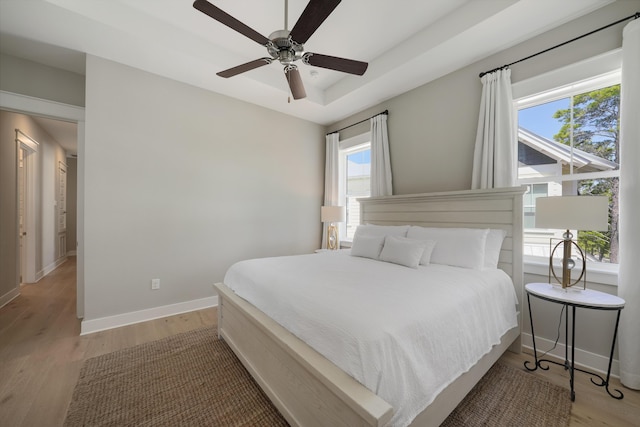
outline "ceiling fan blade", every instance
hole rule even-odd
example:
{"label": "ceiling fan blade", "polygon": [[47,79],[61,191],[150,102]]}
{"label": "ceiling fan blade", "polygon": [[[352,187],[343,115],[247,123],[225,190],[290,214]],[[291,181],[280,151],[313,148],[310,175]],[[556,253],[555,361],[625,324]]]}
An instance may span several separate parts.
{"label": "ceiling fan blade", "polygon": [[286,66],[284,70],[287,81],[294,99],[301,99],[306,97],[306,92],[298,69],[294,66]]}
{"label": "ceiling fan blade", "polygon": [[291,38],[299,44],[304,44],[334,10],[342,0],[310,0],[308,4],[299,18],[290,33]]}
{"label": "ceiling fan blade", "polygon": [[266,45],[270,40],[238,20],[212,4],[205,0],[197,0],[193,3],[193,7],[221,23],[238,32],[262,45]]}
{"label": "ceiling fan blade", "polygon": [[368,68],[368,63],[360,61],[313,53],[306,53],[302,58],[304,63],[310,65],[348,73],[362,76]]}
{"label": "ceiling fan blade", "polygon": [[272,58],[262,58],[243,64],[237,66],[217,73],[216,74],[221,77],[228,78],[254,69],[262,66],[270,64],[272,62]]}

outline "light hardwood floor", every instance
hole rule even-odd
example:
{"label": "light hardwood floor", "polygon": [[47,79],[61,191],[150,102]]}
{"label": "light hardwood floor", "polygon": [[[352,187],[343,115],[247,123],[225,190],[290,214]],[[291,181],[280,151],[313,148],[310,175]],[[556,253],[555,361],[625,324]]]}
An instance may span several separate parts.
{"label": "light hardwood floor", "polygon": [[[57,426],[62,425],[83,361],[95,356],[202,327],[216,327],[217,315],[215,309],[207,309],[146,322],[80,337],[80,321],[76,318],[75,277],[76,272],[75,257],[70,259],[36,284],[22,285],[20,296],[0,310],[0,425],[9,427],[28,426]],[[591,384],[587,375],[578,373],[576,379],[576,399],[572,408],[571,426],[638,426],[640,422],[640,392],[623,388],[616,379],[612,387],[623,389],[626,397],[621,401],[610,398],[602,389]],[[535,374],[568,389],[568,378],[563,368],[554,366],[548,371],[537,370]],[[506,352],[501,360],[520,369],[531,356]]]}

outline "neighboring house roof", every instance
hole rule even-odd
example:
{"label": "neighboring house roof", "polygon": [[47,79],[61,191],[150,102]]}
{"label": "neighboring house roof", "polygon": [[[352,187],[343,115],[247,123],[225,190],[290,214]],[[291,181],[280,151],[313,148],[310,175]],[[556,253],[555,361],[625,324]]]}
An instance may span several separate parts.
{"label": "neighboring house roof", "polygon": [[[568,164],[571,162],[571,148],[567,145],[546,138],[538,135],[524,128],[518,127],[518,141],[539,152],[555,160]],[[614,170],[618,168],[617,163],[599,157],[576,148],[573,148],[573,165],[582,172],[590,172],[610,170]]]}

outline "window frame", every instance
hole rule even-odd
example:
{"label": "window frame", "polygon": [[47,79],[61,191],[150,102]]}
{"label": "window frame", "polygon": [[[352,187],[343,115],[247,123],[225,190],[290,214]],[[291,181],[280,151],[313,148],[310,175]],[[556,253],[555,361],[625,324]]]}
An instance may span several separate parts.
{"label": "window frame", "polygon": [[[560,99],[617,84],[621,84],[621,75],[622,53],[621,49],[616,49],[600,55],[512,84],[513,109],[514,113],[515,129],[518,129],[518,113],[521,109]],[[551,177],[533,177],[520,179],[516,176],[516,185],[529,185],[553,182],[562,183],[568,181],[576,181],[597,178],[611,178],[620,176],[620,170],[582,173],[574,173],[571,167],[570,174]],[[617,286],[619,264],[587,262],[588,274],[587,280],[591,283],[603,284]],[[542,256],[524,255],[524,273],[548,276],[548,258]],[[517,145],[514,154],[516,165],[518,153]]]}

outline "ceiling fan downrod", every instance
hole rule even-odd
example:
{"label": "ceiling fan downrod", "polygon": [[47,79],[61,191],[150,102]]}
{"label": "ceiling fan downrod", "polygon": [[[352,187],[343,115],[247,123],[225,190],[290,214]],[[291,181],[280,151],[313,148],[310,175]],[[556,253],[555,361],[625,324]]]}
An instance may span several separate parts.
{"label": "ceiling fan downrod", "polygon": [[284,28],[286,32],[288,29],[288,0],[284,0],[285,7],[284,8]]}

